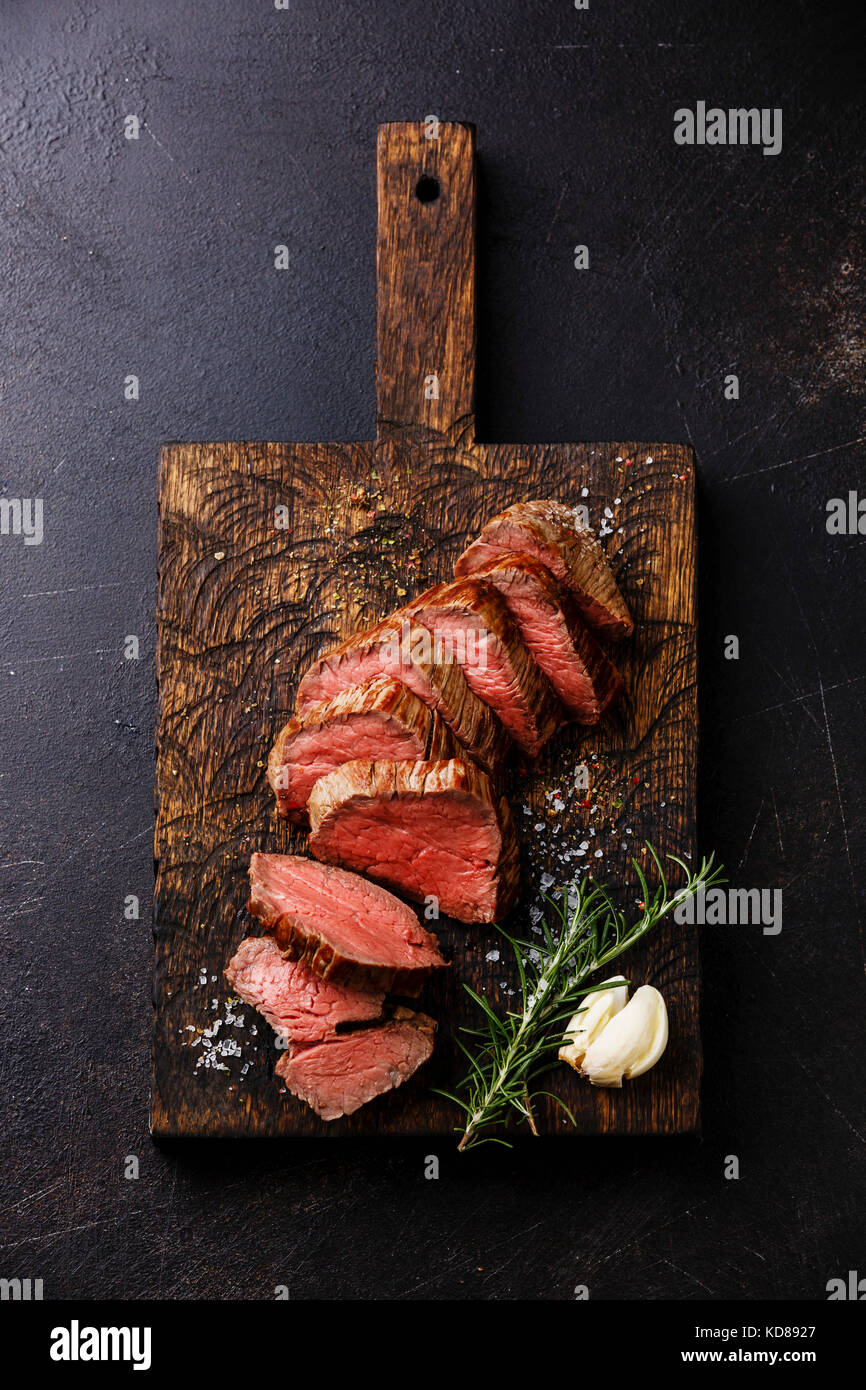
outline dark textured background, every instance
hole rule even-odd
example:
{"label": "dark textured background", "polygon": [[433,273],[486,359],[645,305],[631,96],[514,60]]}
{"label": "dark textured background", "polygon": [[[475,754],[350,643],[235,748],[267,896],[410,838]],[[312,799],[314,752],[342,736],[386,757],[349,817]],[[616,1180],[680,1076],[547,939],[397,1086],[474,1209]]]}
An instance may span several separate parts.
{"label": "dark textured background", "polygon": [[[425,0],[365,4],[210,0],[6,0],[0,6],[0,251],[3,289],[0,495],[45,498],[43,546],[0,536],[0,793],[3,974],[1,1276],[44,1278],[46,1296],[268,1298],[280,1282],[297,1298],[567,1298],[583,1283],[594,1298],[823,1298],[827,1279],[866,1265],[863,1237],[863,855],[864,538],[826,535],[825,500],[864,483],[862,34],[854,4],[613,0],[431,5]],[[694,442],[700,467],[702,670],[701,834],[742,886],[784,888],[784,931],[776,938],[749,927],[706,929],[704,1140],[540,1142],[458,1158],[440,1145],[441,1180],[423,1180],[423,1144],[153,1147],[147,1135],[150,1014],[156,455],[163,439],[365,439],[373,434],[375,124],[430,114],[477,122],[481,165],[479,413],[482,437],[509,440],[664,438]],[[672,111],[695,102],[784,107],[784,152],[675,147]],[[133,111],[144,123],[139,142],[123,139],[122,117]],[[575,243],[590,245],[592,271],[572,270]],[[272,270],[275,243],[291,247],[291,272]],[[123,377],[140,376],[141,401],[123,403]],[[741,400],[723,400],[722,377],[739,373]],[[722,660],[723,637],[740,635],[741,660]],[[122,660],[127,633],[140,635],[142,660]],[[123,1180],[124,1155],[140,1155],[140,1180]],[[740,1181],[723,1180],[726,1154],[740,1156]],[[141,897],[141,920],[123,919],[128,893]]]}

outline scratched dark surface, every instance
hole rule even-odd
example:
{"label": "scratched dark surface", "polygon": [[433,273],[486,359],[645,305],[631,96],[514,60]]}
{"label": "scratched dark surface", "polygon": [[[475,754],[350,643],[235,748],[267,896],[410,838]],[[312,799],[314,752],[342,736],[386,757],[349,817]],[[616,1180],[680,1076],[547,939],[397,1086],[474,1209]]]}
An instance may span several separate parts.
{"label": "scratched dark surface", "polygon": [[[270,1298],[277,1283],[299,1298],[567,1299],[584,1283],[593,1298],[824,1298],[826,1280],[864,1266],[863,946],[864,756],[863,537],[826,534],[825,501],[864,483],[862,33],[855,5],[593,2],[585,13],[561,3],[484,6],[259,4],[0,3],[0,268],[3,280],[0,496],[44,498],[46,535],[40,547],[0,535],[0,650],[3,1162],[0,1168],[0,1276],[43,1278],[46,1296]],[[366,439],[373,433],[374,133],[377,122],[431,113],[479,126],[479,435],[502,441],[656,438],[692,443],[699,459],[701,686],[700,842],[721,852],[737,886],[783,888],[783,931],[708,927],[704,932],[703,1139],[533,1142],[458,1158],[443,1140],[439,1181],[425,1181],[423,1143],[152,1145],[147,1133],[150,1029],[156,457],[163,439]],[[784,107],[784,151],[675,147],[673,109],[697,102]],[[123,140],[121,121],[132,112],[144,121],[140,141]],[[575,244],[590,246],[590,272],[571,268]],[[272,270],[276,243],[290,248],[290,272]],[[123,402],[124,377],[140,377],[141,400]],[[741,399],[724,400],[722,378],[739,374]],[[140,637],[141,660],[123,660],[126,635]],[[726,635],[740,637],[740,660],[723,660]],[[724,1180],[725,1156],[739,1156],[740,1180]],[[126,1155],[140,1157],[138,1181],[123,1178]],[[123,917],[129,894],[141,899],[138,921]]]}

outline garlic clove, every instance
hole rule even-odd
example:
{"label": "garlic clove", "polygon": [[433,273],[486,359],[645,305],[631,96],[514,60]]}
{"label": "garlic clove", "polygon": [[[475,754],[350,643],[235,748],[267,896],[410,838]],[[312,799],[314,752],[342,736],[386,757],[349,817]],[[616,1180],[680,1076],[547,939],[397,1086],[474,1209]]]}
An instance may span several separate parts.
{"label": "garlic clove", "polygon": [[638,1061],[630,1066],[625,1074],[627,1078],[631,1079],[647,1071],[658,1062],[666,1049],[669,1035],[668,1015],[664,999],[660,992],[651,986],[641,986],[632,999],[637,999],[645,990],[655,1017],[652,1040],[649,1048]]}
{"label": "garlic clove", "polygon": [[631,1079],[649,1070],[662,1056],[668,1041],[668,1021],[666,1008],[661,993],[651,986],[645,985],[639,988],[625,1007],[618,1012],[595,1037],[586,1049],[580,1070],[594,1086],[621,1087],[623,1078]]}
{"label": "garlic clove", "polygon": [[[578,1070],[588,1047],[601,1033],[613,1017],[626,1006],[628,995],[628,986],[624,983],[620,986],[589,993],[581,1002],[580,1011],[573,1016],[567,1027],[564,1044],[559,1051],[559,1057]],[[614,976],[613,980],[623,980],[623,976]]]}

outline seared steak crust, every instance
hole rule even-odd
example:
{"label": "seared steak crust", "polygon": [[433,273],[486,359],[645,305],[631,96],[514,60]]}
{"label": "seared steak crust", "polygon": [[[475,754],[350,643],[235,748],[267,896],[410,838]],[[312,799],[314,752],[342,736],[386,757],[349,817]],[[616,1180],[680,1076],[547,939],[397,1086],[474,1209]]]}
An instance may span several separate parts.
{"label": "seared steak crust", "polygon": [[519,866],[517,840],[507,801],[496,794],[488,777],[465,759],[434,762],[352,761],[317,782],[310,797],[310,851],[329,863],[346,865],[386,884],[421,902],[435,896],[441,911],[464,922],[492,922],[506,913],[512,904],[518,887]]}
{"label": "seared steak crust", "polygon": [[308,795],[318,778],[346,761],[358,757],[441,759],[458,755],[461,746],[439,714],[430,708],[403,684],[391,677],[380,676],[362,685],[348,687],[331,700],[310,706],[305,713],[292,719],[277,736],[268,759],[268,780],[275,794],[279,814],[293,821],[305,821]]}
{"label": "seared steak crust", "polygon": [[473,693],[459,664],[441,642],[434,642],[429,631],[398,614],[354,635],[321,656],[302,677],[297,693],[296,712],[302,716],[315,704],[335,698],[341,691],[382,674],[393,676],[441,716],[471,758],[493,776],[498,775],[510,745],[508,735],[488,706]]}
{"label": "seared steak crust", "polygon": [[526,553],[546,566],[557,578],[571,589],[587,623],[605,637],[617,639],[632,635],[634,625],[626,603],[615,582],[602,546],[592,530],[585,525],[575,509],[559,502],[540,499],[516,504],[487,522],[477,538],[458,559],[454,572],[459,576],[471,575],[504,552]]}
{"label": "seared steak crust", "polygon": [[504,599],[525,643],[539,667],[545,672],[570,719],[588,725],[598,723],[607,708],[621,695],[624,687],[621,677],[583,621],[574,595],[539,562],[524,554],[506,552],[486,563],[476,575],[496,586]]}
{"label": "seared steak crust", "polygon": [[474,577],[434,586],[400,610],[433,632],[460,662],[469,685],[482,700],[491,707],[516,743],[533,758],[562,721],[562,711],[549,681],[536,664],[522,640],[503,599],[494,585]]}

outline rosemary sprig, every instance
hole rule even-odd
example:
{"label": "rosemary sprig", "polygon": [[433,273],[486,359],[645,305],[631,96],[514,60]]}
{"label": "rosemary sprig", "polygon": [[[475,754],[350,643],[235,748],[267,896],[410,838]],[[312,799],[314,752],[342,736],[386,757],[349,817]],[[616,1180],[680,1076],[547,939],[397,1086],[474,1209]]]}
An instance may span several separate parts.
{"label": "rosemary sprig", "polygon": [[464,1120],[458,1150],[464,1151],[485,1142],[511,1145],[494,1132],[515,1117],[537,1134],[532,1107],[534,1098],[548,1094],[576,1122],[560,1097],[533,1088],[540,1075],[555,1065],[557,1051],[563,1040],[563,1031],[584,995],[610,985],[586,985],[587,978],[632,947],[678,906],[722,879],[723,868],[715,866],[712,854],[695,872],[678,856],[667,856],[685,872],[685,883],[675,891],[670,890],[658,853],[647,845],[659,873],[659,885],[652,895],[639,862],[632,860],[642,892],[642,916],[630,926],[605,887],[584,881],[562,891],[559,901],[545,896],[559,919],[556,933],[542,918],[542,938],[534,943],[501,932],[513,949],[521,990],[521,1007],[500,1017],[486,1000],[464,982],[464,987],[481,1012],[480,1027],[460,1029],[468,1041],[456,1040],[470,1067],[454,1092],[438,1091],[462,1109]]}

